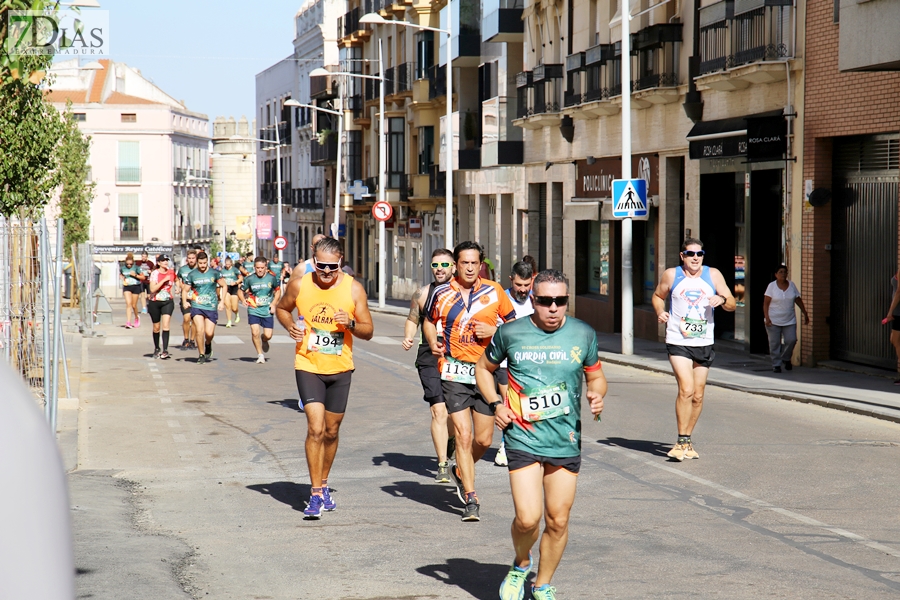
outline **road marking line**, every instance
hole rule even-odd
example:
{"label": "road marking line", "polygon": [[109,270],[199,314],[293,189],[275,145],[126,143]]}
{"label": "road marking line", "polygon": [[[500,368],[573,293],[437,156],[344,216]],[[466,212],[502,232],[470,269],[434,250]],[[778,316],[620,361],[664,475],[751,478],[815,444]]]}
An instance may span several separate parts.
{"label": "road marking line", "polygon": [[400,345],[400,341],[386,336],[373,336],[369,341],[382,345]]}
{"label": "road marking line", "polygon": [[290,344],[295,345],[297,342],[288,336],[280,335],[271,337],[270,343],[275,344]]}
{"label": "road marking line", "polygon": [[115,337],[109,337],[105,339],[104,344],[106,346],[116,346],[133,345],[133,337],[129,336],[117,336]]}
{"label": "road marking line", "polygon": [[155,379],[159,379],[161,380],[163,378],[161,374],[155,373],[151,376]]}
{"label": "road marking line", "polygon": [[171,403],[171,398],[165,397],[161,397],[160,400],[160,402],[164,404]]}
{"label": "road marking line", "polygon": [[161,388],[157,390],[160,395],[168,395],[169,393],[167,389]]}
{"label": "road marking line", "polygon": [[168,420],[167,423],[170,428],[179,428],[181,427],[180,423],[176,420]]}
{"label": "road marking line", "polygon": [[175,416],[176,412],[175,408],[166,408],[164,409],[163,410],[163,414],[167,416]]}
{"label": "road marking line", "polygon": [[186,442],[186,438],[184,434],[172,434],[173,440],[180,443]]}
{"label": "road marking line", "polygon": [[[778,507],[765,501],[757,499],[738,491],[667,465],[646,459],[633,451],[614,446],[606,446],[606,449],[619,453],[639,462],[676,475],[746,502],[782,515],[796,521],[819,528],[865,546],[895,557],[900,558],[900,551],[888,546],[840,528],[834,527],[825,523],[790,510]],[[591,458],[599,458],[604,453],[601,451],[587,456]]]}
{"label": "road marking line", "polygon": [[415,367],[382,356],[371,352],[366,351],[358,347],[355,352],[365,355],[371,356],[392,364],[399,366],[405,369],[415,371]]}
{"label": "road marking line", "polygon": [[222,335],[220,336],[216,336],[213,341],[213,344],[226,345],[241,345],[245,342],[235,335]]}

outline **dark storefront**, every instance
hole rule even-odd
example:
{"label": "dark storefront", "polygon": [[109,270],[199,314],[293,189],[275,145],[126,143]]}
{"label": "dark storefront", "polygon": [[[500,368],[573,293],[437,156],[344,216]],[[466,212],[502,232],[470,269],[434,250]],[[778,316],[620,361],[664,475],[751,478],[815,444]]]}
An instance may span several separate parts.
{"label": "dark storefront", "polygon": [[768,349],[762,306],[766,287],[774,278],[774,270],[784,261],[784,189],[786,138],[785,120],[781,110],[750,116],[697,123],[688,135],[691,159],[700,160],[700,213],[699,232],[692,233],[703,241],[707,253],[705,264],[720,270],[738,302],[735,313],[716,312],[716,340],[733,342],[754,353],[767,353]]}
{"label": "dark storefront", "polygon": [[[576,195],[565,206],[565,219],[575,219],[576,226],[575,247],[575,316],[591,324],[598,331],[612,333],[620,331],[622,302],[619,286],[621,267],[621,221],[611,219],[611,210],[603,211],[603,200],[611,200],[612,179],[621,178],[621,158],[600,158],[576,161]],[[658,336],[657,320],[651,305],[651,298],[655,289],[658,254],[659,226],[658,210],[651,205],[659,196],[659,157],[655,155],[634,155],[632,171],[634,177],[648,179],[648,195],[651,200],[650,218],[645,221],[633,220],[633,276],[635,337],[656,340]]]}

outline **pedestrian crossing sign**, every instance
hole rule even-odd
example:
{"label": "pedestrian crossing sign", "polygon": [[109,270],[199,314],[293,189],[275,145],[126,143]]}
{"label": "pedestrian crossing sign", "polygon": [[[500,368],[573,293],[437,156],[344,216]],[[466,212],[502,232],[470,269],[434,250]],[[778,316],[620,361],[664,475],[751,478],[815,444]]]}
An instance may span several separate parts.
{"label": "pedestrian crossing sign", "polygon": [[613,217],[617,219],[631,218],[642,219],[648,219],[647,186],[647,181],[643,179],[617,179],[612,181],[613,209]]}

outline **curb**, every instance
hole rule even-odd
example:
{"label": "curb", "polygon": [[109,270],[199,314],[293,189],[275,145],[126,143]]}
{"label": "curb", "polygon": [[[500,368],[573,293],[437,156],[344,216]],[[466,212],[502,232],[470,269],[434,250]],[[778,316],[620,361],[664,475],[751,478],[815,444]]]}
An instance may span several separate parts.
{"label": "curb", "polygon": [[[761,396],[816,405],[826,408],[834,409],[897,423],[900,423],[900,412],[882,412],[874,409],[857,406],[858,401],[849,401],[845,403],[832,400],[826,400],[813,396],[809,396],[797,393],[772,392],[730,384],[716,379],[710,379],[706,384],[716,387]],[[602,352],[598,353],[602,360],[609,363],[667,375],[674,378],[674,374],[670,370],[660,368],[650,365],[632,362],[618,358],[614,355]]]}

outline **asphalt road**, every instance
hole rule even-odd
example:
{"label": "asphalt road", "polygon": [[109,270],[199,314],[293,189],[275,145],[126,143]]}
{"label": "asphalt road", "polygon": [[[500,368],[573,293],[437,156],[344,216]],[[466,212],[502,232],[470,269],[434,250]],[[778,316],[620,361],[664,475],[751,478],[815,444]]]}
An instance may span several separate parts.
{"label": "asphalt road", "polygon": [[[450,486],[432,483],[435,461],[428,432],[429,415],[409,353],[400,348],[403,317],[375,313],[375,340],[355,343],[356,371],[336,462],[329,482],[339,507],[318,521],[303,521],[302,511],[309,493],[303,449],[305,420],[297,405],[290,343],[273,343],[269,363],[257,366],[245,320],[234,329],[219,328],[213,363],[197,366],[194,353],[175,351],[173,361],[152,360],[149,328],[110,331],[107,338],[88,340],[82,368],[77,469],[70,474],[79,598],[354,599],[493,599],[512,558],[509,528],[512,512],[506,470],[484,460],[476,467],[482,522],[460,523],[461,506]],[[584,419],[584,460],[567,551],[554,580],[560,599],[631,598],[895,598],[900,594],[899,425],[845,412],[709,387],[704,412],[693,439],[702,459],[673,464],[664,455],[675,439],[674,380],[669,376],[610,364],[604,368],[610,385],[602,423]]]}

